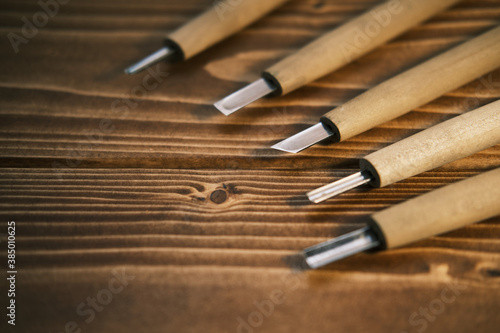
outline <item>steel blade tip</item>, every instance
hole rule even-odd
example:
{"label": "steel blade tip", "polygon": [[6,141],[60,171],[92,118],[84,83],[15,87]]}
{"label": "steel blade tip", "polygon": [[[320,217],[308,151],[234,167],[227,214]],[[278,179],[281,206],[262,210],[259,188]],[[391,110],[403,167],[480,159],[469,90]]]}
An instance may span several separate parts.
{"label": "steel blade tip", "polygon": [[271,148],[282,151],[292,153],[297,153],[327,138],[334,134],[320,122],[317,124],[282,141],[278,143],[271,147]]}
{"label": "steel blade tip", "polygon": [[235,92],[231,94],[214,104],[217,109],[225,115],[227,116],[241,109],[251,103],[271,93],[277,89],[274,86],[266,80],[262,78]]}
{"label": "steel blade tip", "polygon": [[308,263],[307,264],[306,258],[303,252],[295,254],[291,255],[290,255],[283,258],[283,260],[293,271],[297,272],[301,272],[306,271],[311,269],[311,268]]}
{"label": "steel blade tip", "polygon": [[225,99],[223,99],[214,104],[215,109],[216,108],[222,113],[226,116],[227,116],[237,111],[243,107],[236,108],[232,108],[227,106],[225,102]]}
{"label": "steel blade tip", "polygon": [[311,191],[306,194],[309,200],[314,203],[319,203],[350,190],[370,182],[372,178],[370,174],[366,172],[359,172],[352,175],[341,179]]}
{"label": "steel blade tip", "polygon": [[310,247],[304,250],[303,251],[303,256],[308,266],[312,269],[316,269],[331,263],[351,256],[355,254],[375,248],[380,245],[380,240],[371,228],[368,226],[361,229],[356,230],[344,235]]}
{"label": "steel blade tip", "polygon": [[175,52],[173,49],[168,47],[164,47],[129,67],[124,70],[125,73],[130,75],[138,73],[150,66],[168,57]]}

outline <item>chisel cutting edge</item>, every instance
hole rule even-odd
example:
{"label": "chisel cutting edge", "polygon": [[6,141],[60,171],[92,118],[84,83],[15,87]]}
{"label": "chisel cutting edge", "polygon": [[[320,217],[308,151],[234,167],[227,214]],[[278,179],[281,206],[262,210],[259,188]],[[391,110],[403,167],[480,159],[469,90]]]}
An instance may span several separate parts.
{"label": "chisel cutting edge", "polygon": [[471,155],[500,143],[500,100],[499,100],[441,123],[366,156],[360,160],[360,172],[307,193],[308,198],[315,204],[368,182],[375,187],[383,187],[465,157]]}
{"label": "chisel cutting edge", "polygon": [[318,124],[276,144],[272,148],[292,153],[296,153],[329,137],[338,142],[351,138],[381,124],[398,117],[410,111],[499,67],[500,63],[500,25],[482,34],[380,84],[329,112],[323,116]]}
{"label": "chisel cutting edge", "polygon": [[261,98],[268,95],[284,95],[344,66],[436,14],[457,3],[462,0],[418,0],[402,0],[398,1],[390,0],[379,5],[315,40],[298,51],[282,60],[266,70],[260,79],[214,104],[216,108],[224,114],[228,115]]}
{"label": "chisel cutting edge", "polygon": [[124,70],[126,74],[134,74],[141,71],[155,63],[168,58],[175,58],[186,60],[201,52],[224,39],[236,33],[257,20],[289,0],[271,0],[233,1],[222,0],[224,1],[216,1],[211,8],[201,15],[172,33],[165,40],[165,46],[159,50]]}
{"label": "chisel cutting edge", "polygon": [[330,263],[367,250],[381,250],[397,248],[420,240],[457,229],[496,216],[500,214],[500,168],[499,168],[438,189],[376,213],[367,219],[368,225],[361,229],[308,248],[298,254],[285,258],[285,261],[295,269],[300,270],[315,269]]}

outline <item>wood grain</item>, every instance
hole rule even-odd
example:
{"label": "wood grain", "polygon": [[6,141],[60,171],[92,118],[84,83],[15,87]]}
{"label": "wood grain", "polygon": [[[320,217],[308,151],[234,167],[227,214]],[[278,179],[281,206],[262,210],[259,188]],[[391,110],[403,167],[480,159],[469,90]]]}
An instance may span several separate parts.
{"label": "wood grain", "polygon": [[[486,312],[483,301],[490,298],[489,306],[497,307],[500,265],[500,219],[496,218],[396,250],[374,255],[359,255],[299,278],[291,274],[281,259],[295,251],[362,226],[369,214],[446,184],[471,176],[477,172],[429,172],[382,189],[359,189],[321,205],[312,206],[303,195],[306,191],[334,178],[345,176],[352,170],[316,171],[106,169],[76,169],[61,181],[51,169],[16,169],[2,169],[0,184],[2,189],[1,218],[5,220],[15,217],[17,222],[18,261],[23,270],[20,275],[20,302],[37,295],[29,308],[21,309],[21,315],[37,318],[38,325],[53,330],[73,319],[83,327],[85,317],[75,315],[74,307],[106,286],[114,269],[124,268],[128,273],[137,277],[100,318],[88,325],[88,331],[113,329],[158,331],[162,328],[184,331],[187,327],[184,321],[169,320],[158,324],[156,308],[182,317],[201,312],[190,328],[203,324],[229,331],[238,329],[237,317],[253,312],[253,302],[268,299],[274,289],[282,290],[290,298],[263,327],[264,332],[288,327],[287,320],[314,298],[317,303],[327,295],[343,302],[328,305],[328,312],[374,310],[354,301],[369,295],[383,307],[393,309],[395,301],[405,305],[384,318],[403,328],[408,327],[407,318],[414,310],[410,307],[431,302],[450,281],[467,286],[467,290],[434,327],[448,327],[445,319],[470,311],[469,305]],[[128,320],[127,329],[123,325],[123,313],[135,313],[146,311],[141,321]],[[216,308],[199,308],[200,297],[210,297]],[[384,331],[384,321],[367,321],[377,330]],[[335,324],[346,329],[354,325],[349,319]],[[191,299],[181,313],[178,301]],[[333,323],[325,319],[320,330],[332,327]],[[379,296],[376,288],[392,294],[386,297]],[[161,292],[162,297],[152,302],[146,300]],[[483,327],[495,326],[494,316]],[[310,313],[308,318],[315,319],[319,314]]]}
{"label": "wood grain", "polygon": [[[184,63],[154,66],[158,82],[148,72],[135,76],[125,76],[122,69],[159,47],[163,37],[214,3],[207,0],[164,1],[72,0],[15,54],[6,36],[0,42],[0,219],[16,221],[17,261],[17,326],[14,330],[2,320],[2,332],[64,332],[70,322],[83,332],[332,332],[418,332],[497,332],[500,325],[500,217],[495,218],[392,251],[376,254],[362,254],[306,274],[293,274],[281,259],[300,249],[363,226],[368,215],[428,191],[499,166],[499,146],[381,189],[361,188],[319,205],[309,204],[305,192],[356,171],[359,158],[428,127],[500,98],[499,69],[399,118],[339,144],[319,145],[293,156],[268,149],[273,144],[317,122],[321,115],[385,80],[496,25],[500,20],[499,0],[464,1],[351,64],[284,97],[260,101],[230,117],[223,117],[211,104],[259,76],[261,71],[316,37],[379,3],[374,0],[294,0],[240,33]],[[0,33],[22,33],[22,16],[30,19],[40,8],[35,0],[5,0],[0,3]],[[116,273],[127,273],[130,279],[94,317],[77,314],[77,307],[91,298],[103,297]],[[259,319],[258,308],[277,293],[286,299],[248,330],[238,325]],[[438,305],[443,296],[457,296],[435,315],[423,321],[420,309]],[[0,238],[4,244],[6,227],[3,223]]]}
{"label": "wood grain", "polygon": [[[307,24],[295,27],[303,33],[287,33],[288,38],[283,38],[284,31],[267,22],[275,16],[298,16],[303,6],[295,7],[293,2],[279,11],[223,44],[183,64],[160,66],[159,72],[169,73],[155,89],[140,97],[144,75],[129,77],[123,76],[122,69],[142,55],[157,48],[161,36],[151,37],[144,46],[145,36],[118,36],[116,32],[105,30],[99,33],[79,26],[78,34],[71,30],[43,30],[15,57],[8,45],[0,50],[0,56],[23,66],[5,66],[0,74],[0,88],[6,100],[0,108],[3,120],[0,125],[3,155],[2,166],[24,166],[35,161],[37,166],[52,166],[54,161],[67,166],[66,158],[77,157],[75,163],[82,167],[111,165],[116,167],[221,168],[234,161],[242,164],[247,168],[296,168],[353,167],[356,159],[415,132],[500,97],[500,71],[495,71],[484,79],[489,85],[476,81],[407,115],[354,138],[347,143],[317,147],[293,157],[268,149],[271,145],[313,124],[327,111],[391,76],[494,25],[490,15],[497,10],[490,2],[480,3],[472,12],[488,12],[483,19],[469,18],[467,9],[451,9],[447,15],[441,14],[425,28],[415,29],[404,36],[310,86],[278,99],[271,99],[255,104],[233,117],[223,118],[212,105],[217,99],[242,85],[239,78],[222,71],[222,80],[217,73],[227,60],[232,60],[230,68],[243,68],[257,76],[264,67],[282,57],[284,49],[291,51],[333,25],[323,24],[322,29],[313,29]],[[111,121],[112,130],[103,134],[99,124],[104,118]],[[252,56],[261,49],[271,54],[265,59]],[[364,8],[358,4],[347,11],[353,15]],[[38,54],[51,54],[35,62],[29,61]],[[89,143],[87,136],[98,133],[97,140]],[[435,26],[434,37],[428,37],[430,31]],[[45,130],[45,124],[53,124],[50,131]],[[319,12],[335,10],[325,6]],[[444,34],[442,26],[447,26],[448,32]],[[91,53],[83,50],[100,50]],[[492,150],[497,158],[498,150]],[[391,66],[386,65],[390,58]]]}

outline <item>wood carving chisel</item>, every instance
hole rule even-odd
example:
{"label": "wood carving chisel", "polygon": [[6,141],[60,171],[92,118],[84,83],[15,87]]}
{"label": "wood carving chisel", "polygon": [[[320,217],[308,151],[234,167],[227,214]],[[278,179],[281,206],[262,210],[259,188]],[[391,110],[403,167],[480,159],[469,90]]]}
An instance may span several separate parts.
{"label": "wood carving chisel", "polygon": [[390,0],[379,5],[369,11],[326,34],[312,42],[297,52],[284,59],[266,70],[260,79],[219,101],[214,106],[224,114],[228,115],[267,95],[284,95],[340,68],[431,17],[462,0],[418,0],[403,0],[397,1]]}
{"label": "wood carving chisel", "polygon": [[495,69],[500,66],[500,25],[451,49],[380,84],[325,114],[317,124],[273,146],[272,148],[288,152],[296,153],[327,138],[332,137],[336,142],[343,141],[400,116],[441,96]]}
{"label": "wood carving chisel", "polygon": [[178,60],[186,60],[228,37],[238,32],[249,25],[289,0],[263,0],[237,1],[221,0],[214,3],[206,12],[167,36],[164,42],[164,47],[133,65],[124,70],[126,74],[134,74],[141,71],[155,63],[168,58]]}
{"label": "wood carving chisel", "polygon": [[500,100],[489,104],[446,121],[368,155],[360,160],[360,172],[307,193],[308,198],[313,202],[318,203],[358,186],[368,183],[374,187],[383,187],[465,157],[491,147],[500,143]]}
{"label": "wood carving chisel", "polygon": [[300,254],[284,258],[290,265],[298,270],[314,269],[363,251],[392,249],[403,246],[413,242],[444,233],[496,216],[500,214],[500,168],[498,168],[438,189],[378,212],[367,218],[367,226],[361,229],[305,249]]}

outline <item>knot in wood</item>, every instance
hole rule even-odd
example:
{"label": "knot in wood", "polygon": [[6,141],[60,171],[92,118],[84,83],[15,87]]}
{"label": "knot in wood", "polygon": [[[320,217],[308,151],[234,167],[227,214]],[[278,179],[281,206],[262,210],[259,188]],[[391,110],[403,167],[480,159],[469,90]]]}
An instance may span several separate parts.
{"label": "knot in wood", "polygon": [[215,203],[217,204],[221,204],[227,200],[227,194],[224,190],[218,189],[220,190],[215,190],[210,196],[210,200]]}

